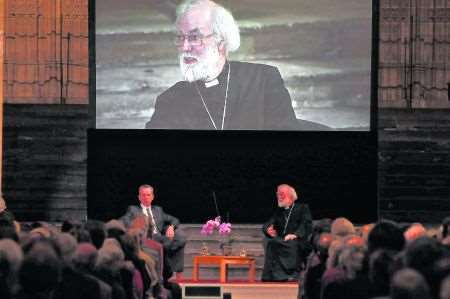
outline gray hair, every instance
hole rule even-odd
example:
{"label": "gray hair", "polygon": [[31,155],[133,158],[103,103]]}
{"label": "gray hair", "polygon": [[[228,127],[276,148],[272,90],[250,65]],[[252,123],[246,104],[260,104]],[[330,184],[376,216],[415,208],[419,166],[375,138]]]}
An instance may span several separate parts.
{"label": "gray hair", "polygon": [[198,7],[201,5],[208,5],[211,14],[212,24],[212,29],[216,36],[217,41],[224,41],[226,53],[235,51],[239,48],[240,44],[240,37],[239,28],[231,13],[226,9],[222,6],[212,1],[208,0],[185,0],[178,6],[177,11],[177,15],[176,24],[182,16],[196,7]]}
{"label": "gray hair", "polygon": [[425,279],[422,274],[411,268],[405,268],[395,272],[391,281],[391,297],[389,298],[395,299],[400,298],[423,299],[427,299],[431,298],[428,285]]}
{"label": "gray hair", "polygon": [[296,190],[291,186],[287,184],[281,184],[276,188],[284,187],[288,189],[290,194],[294,201],[295,201],[299,198],[298,197]]}
{"label": "gray hair", "polygon": [[[19,269],[24,257],[21,247],[17,243],[10,239],[2,239],[0,242],[0,263],[2,263],[9,266],[0,270],[0,275],[6,277],[10,274],[16,274]],[[8,270],[8,273],[1,273],[6,270]]]}

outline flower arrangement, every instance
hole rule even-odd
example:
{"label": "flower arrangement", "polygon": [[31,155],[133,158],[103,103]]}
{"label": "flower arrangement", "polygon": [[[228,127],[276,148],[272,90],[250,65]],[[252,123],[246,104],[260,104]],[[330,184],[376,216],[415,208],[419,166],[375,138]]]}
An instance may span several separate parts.
{"label": "flower arrangement", "polygon": [[222,250],[224,255],[227,255],[225,254],[224,254],[226,247],[230,247],[233,240],[230,235],[232,230],[231,227],[231,223],[227,222],[222,222],[220,216],[217,216],[216,218],[208,220],[202,227],[201,232],[199,232],[203,235],[211,235],[214,233],[215,229],[217,229],[219,234],[221,237],[220,243],[220,247]]}

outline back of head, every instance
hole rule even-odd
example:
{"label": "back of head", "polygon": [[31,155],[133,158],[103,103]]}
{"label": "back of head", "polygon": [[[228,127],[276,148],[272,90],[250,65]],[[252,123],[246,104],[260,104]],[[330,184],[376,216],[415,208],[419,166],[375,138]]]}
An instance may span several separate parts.
{"label": "back of head", "polygon": [[105,227],[108,235],[111,230],[116,230],[121,231],[124,233],[126,232],[126,228],[122,221],[116,219],[112,219],[105,224]]}
{"label": "back of head", "polygon": [[418,272],[412,269],[406,268],[396,272],[393,276],[390,291],[391,295],[390,299],[431,299],[428,286],[426,281],[422,275]]}
{"label": "back of head", "polygon": [[404,233],[405,240],[408,244],[409,243],[417,239],[418,238],[426,235],[426,230],[424,226],[422,224],[418,223],[413,223]]}
{"label": "back of head", "polygon": [[446,251],[442,244],[441,244],[435,239],[427,237],[422,237],[415,240],[408,245],[405,252],[405,259],[407,266],[414,269],[418,271],[428,279],[430,278],[432,273],[434,264],[445,255]]}
{"label": "back of head", "polygon": [[77,245],[77,247],[73,256],[73,260],[72,261],[74,266],[79,270],[90,273],[94,271],[94,269],[97,257],[97,250],[95,246],[89,243],[81,243]]}
{"label": "back of head", "polygon": [[113,268],[123,261],[125,257],[122,249],[119,243],[116,239],[106,238],[104,243],[102,247],[98,251],[96,266],[99,267],[106,267]]}
{"label": "back of head", "polygon": [[70,262],[74,253],[76,249],[77,243],[76,239],[70,234],[68,233],[57,233],[53,238],[56,245],[59,249],[61,253],[63,260],[67,262]]}
{"label": "back of head", "polygon": [[355,230],[354,226],[348,219],[343,217],[339,217],[334,220],[331,225],[331,234],[336,237],[344,237],[348,235],[356,233],[355,232]]}
{"label": "back of head", "polygon": [[101,221],[97,220],[90,220],[86,223],[85,228],[88,230],[91,237],[92,242],[97,249],[101,248],[102,245],[106,236],[106,228],[105,224]]}
{"label": "back of head", "polygon": [[13,275],[18,271],[21,264],[23,260],[23,255],[22,250],[18,244],[12,240],[8,239],[3,239],[5,240],[0,240],[0,277],[8,277],[9,275]]}
{"label": "back of head", "polygon": [[376,224],[370,232],[368,238],[368,249],[370,253],[378,249],[384,249],[398,251],[402,250],[404,246],[405,242],[404,236],[402,231],[400,227],[395,223],[391,221],[386,220],[382,220]]}
{"label": "back of head", "polygon": [[231,13],[222,6],[210,0],[186,0],[181,2],[177,8],[177,19],[176,24],[188,11],[195,9],[203,9],[201,10],[209,9],[211,10],[212,30],[217,36],[218,40],[223,41],[225,44],[226,53],[236,51],[240,45],[240,37],[239,28]]}
{"label": "back of head", "polygon": [[48,242],[36,241],[26,255],[23,261],[19,274],[20,283],[25,292],[31,294],[35,293],[48,292],[55,288],[60,280],[61,274],[61,264],[53,247]]}
{"label": "back of head", "polygon": [[431,274],[430,279],[428,279],[431,292],[431,293],[434,298],[438,298],[439,296],[440,288],[444,281],[446,277],[450,276],[450,257],[449,253],[445,256],[434,263],[433,270]]}

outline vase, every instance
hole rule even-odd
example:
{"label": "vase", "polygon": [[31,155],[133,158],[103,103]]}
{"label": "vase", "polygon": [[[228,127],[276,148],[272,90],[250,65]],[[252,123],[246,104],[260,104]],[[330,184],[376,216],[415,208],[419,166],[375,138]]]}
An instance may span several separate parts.
{"label": "vase", "polygon": [[222,255],[224,256],[228,256],[232,255],[232,247],[231,245],[221,244]]}
{"label": "vase", "polygon": [[209,249],[206,243],[204,242],[203,241],[202,246],[200,249],[200,255],[205,256],[211,255],[210,254]]}

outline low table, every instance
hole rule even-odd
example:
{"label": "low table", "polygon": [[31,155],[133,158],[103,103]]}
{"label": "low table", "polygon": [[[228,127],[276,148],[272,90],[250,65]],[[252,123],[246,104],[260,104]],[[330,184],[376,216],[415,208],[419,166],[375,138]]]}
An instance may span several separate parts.
{"label": "low table", "polygon": [[255,260],[254,258],[238,256],[202,256],[194,256],[193,267],[193,281],[199,281],[199,265],[218,265],[220,270],[220,282],[222,283],[226,282],[227,278],[227,265],[249,265],[249,273],[248,277],[250,282],[255,282]]}

